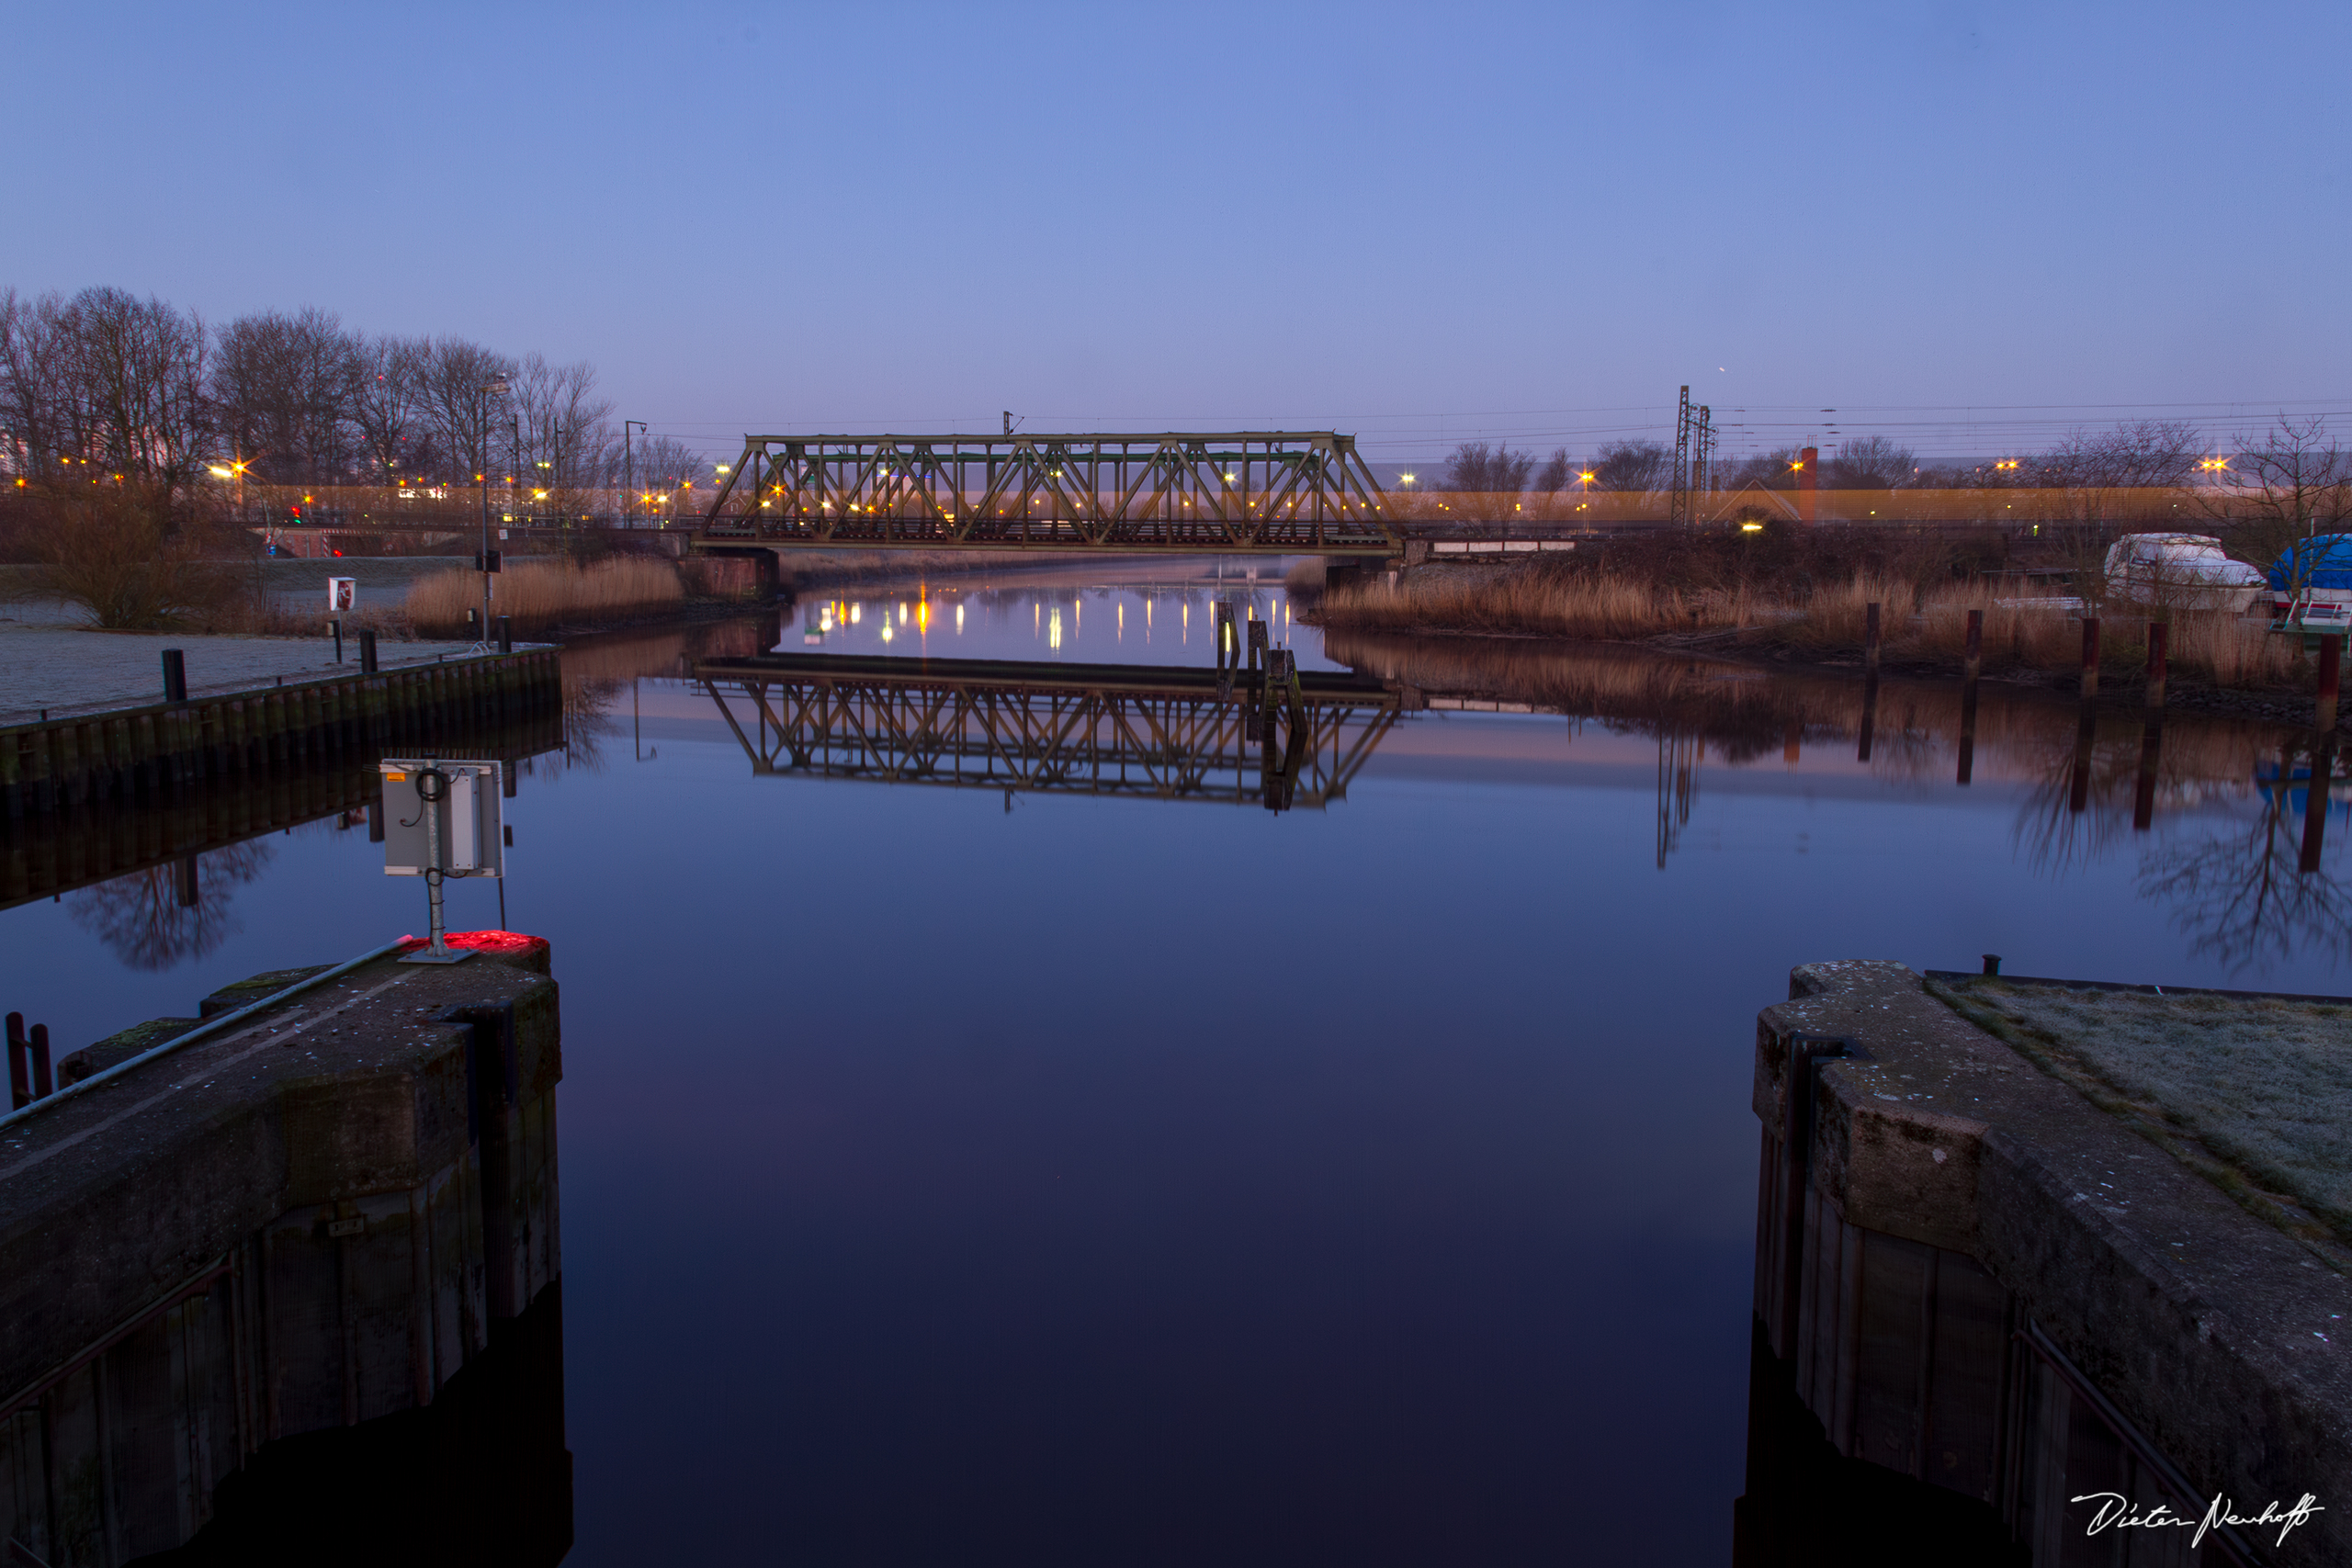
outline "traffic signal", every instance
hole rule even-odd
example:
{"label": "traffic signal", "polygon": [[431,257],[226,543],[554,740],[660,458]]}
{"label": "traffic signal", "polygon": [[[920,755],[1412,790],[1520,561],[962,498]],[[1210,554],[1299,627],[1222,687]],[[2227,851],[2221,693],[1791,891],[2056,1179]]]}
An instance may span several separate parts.
{"label": "traffic signal", "polygon": [[289,504],[287,510],[288,523],[299,525],[304,521],[304,508],[300,504]]}

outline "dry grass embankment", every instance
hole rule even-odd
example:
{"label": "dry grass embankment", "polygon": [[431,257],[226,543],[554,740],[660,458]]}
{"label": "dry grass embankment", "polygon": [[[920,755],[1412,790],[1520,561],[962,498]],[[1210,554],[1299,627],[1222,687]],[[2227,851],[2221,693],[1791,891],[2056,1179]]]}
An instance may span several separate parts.
{"label": "dry grass embankment", "polygon": [[[686,597],[675,566],[668,561],[619,556],[589,565],[558,564],[518,566],[497,575],[490,614],[510,617],[515,635],[541,636],[561,626],[607,622],[677,607]],[[481,577],[470,570],[454,569],[424,576],[410,588],[402,609],[408,621],[424,636],[462,636],[472,630],[468,613],[480,607]]]}
{"label": "dry grass embankment", "polygon": [[[1324,595],[1317,617],[1329,628],[1370,632],[1451,631],[1627,642],[1690,633],[1722,633],[1725,650],[1778,651],[1813,660],[1851,659],[1862,647],[1869,604],[1882,604],[1882,657],[1891,664],[1956,665],[1963,656],[1967,611],[1984,611],[1983,654],[1987,671],[2073,671],[2080,663],[2081,625],[2064,612],[1998,605],[1984,587],[1965,581],[1932,585],[1865,571],[1816,586],[1767,590],[1738,583],[1717,587],[1663,586],[1611,570],[1556,571],[1536,567],[1453,568],[1406,576],[1394,589],[1383,583],[1342,585]],[[2176,673],[2233,688],[2287,688],[2301,679],[2292,639],[2270,636],[2264,625],[2225,613],[2175,611],[2168,615],[2168,662]],[[2101,665],[2120,676],[2140,670],[2145,658],[2145,618],[2110,615],[2105,618]]]}

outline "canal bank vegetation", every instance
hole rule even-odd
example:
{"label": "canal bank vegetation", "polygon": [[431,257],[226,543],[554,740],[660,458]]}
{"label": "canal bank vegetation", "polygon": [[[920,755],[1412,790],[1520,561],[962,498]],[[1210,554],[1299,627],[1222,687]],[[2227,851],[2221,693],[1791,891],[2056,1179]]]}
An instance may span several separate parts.
{"label": "canal bank vegetation", "polygon": [[[1770,525],[1752,533],[1648,533],[1609,542],[1603,549],[1534,556],[1511,564],[1433,566],[1330,587],[1309,617],[1332,631],[1461,633],[1586,640],[1702,642],[1719,651],[1827,664],[1859,662],[1871,604],[1881,605],[1883,661],[1923,672],[1957,671],[1963,657],[1968,611],[1983,611],[1983,655],[1987,673],[2031,676],[2069,672],[2080,668],[2082,627],[2066,611],[2022,601],[2023,585],[1999,575],[1998,537],[1972,538],[1940,530],[1806,530]],[[2125,676],[2143,666],[2150,615],[2168,623],[2168,660],[2176,673],[2227,688],[2288,688],[2308,677],[2297,640],[2269,636],[2265,623],[2224,612],[2112,605],[2105,617],[2101,665]],[[2097,570],[2086,566],[2077,581],[2096,584]]]}
{"label": "canal bank vegetation", "polygon": [[158,486],[108,476],[103,481],[50,481],[19,486],[10,522],[9,552],[28,568],[11,574],[16,595],[61,600],[81,609],[96,626],[107,630],[243,629],[254,614],[251,558],[258,555],[258,544],[200,508],[175,507],[167,491]]}
{"label": "canal bank vegetation", "polygon": [[[666,560],[620,555],[585,565],[570,562],[522,565],[496,575],[491,615],[510,617],[514,635],[538,637],[562,626],[610,622],[679,609],[686,597],[676,566]],[[460,567],[423,576],[410,588],[402,607],[405,618],[421,637],[468,636],[473,626],[468,615],[481,608],[481,576]]]}

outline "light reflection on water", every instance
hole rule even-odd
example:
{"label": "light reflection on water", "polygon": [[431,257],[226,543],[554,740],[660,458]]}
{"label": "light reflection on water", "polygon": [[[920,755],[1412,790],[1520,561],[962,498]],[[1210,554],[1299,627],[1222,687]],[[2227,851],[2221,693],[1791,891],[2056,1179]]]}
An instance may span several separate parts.
{"label": "light reflection on water", "polygon": [[[530,761],[510,807],[513,924],[551,938],[564,997],[565,1418],[577,1468],[578,1564],[650,1561],[1434,1561],[1727,1562],[1730,1498],[1740,1490],[1757,1127],[1749,1104],[1753,1018],[1800,961],[1868,955],[1953,968],[1997,950],[2014,973],[2343,991],[2345,816],[2331,817],[2319,871],[2298,871],[2306,799],[2277,727],[2177,714],[2165,733],[2148,829],[2133,829],[2143,739],[2130,715],[2103,718],[2084,752],[2071,705],[1987,688],[1967,786],[1957,784],[1953,693],[1888,682],[1871,710],[1868,761],[1859,683],[1601,650],[1323,637],[1293,616],[1278,580],[842,590],[776,620],[602,639],[567,650],[564,746]],[[1364,668],[1417,694],[1340,800],[1288,815],[1062,794],[866,787],[757,776],[707,696],[677,678],[699,657],[763,650],[1208,665],[1208,604],[1223,592],[1282,626],[1307,668]],[[7,999],[76,1044],[256,971],[355,953],[422,919],[413,884],[386,877],[365,833],[331,818],[255,843],[182,942],[153,875],[3,911]],[[492,924],[495,897],[458,885],[452,924]]]}
{"label": "light reflection on water", "polygon": [[821,587],[808,591],[793,607],[779,647],[786,650],[938,658],[1033,659],[1067,661],[1157,663],[1213,662],[1211,605],[1220,602],[1233,604],[1237,620],[1267,622],[1271,647],[1296,649],[1304,669],[1336,668],[1319,658],[1319,637],[1298,623],[1281,564],[1238,560],[1170,563],[1150,577],[1102,583],[1061,570],[1012,573],[1012,585],[950,579],[918,583]]}

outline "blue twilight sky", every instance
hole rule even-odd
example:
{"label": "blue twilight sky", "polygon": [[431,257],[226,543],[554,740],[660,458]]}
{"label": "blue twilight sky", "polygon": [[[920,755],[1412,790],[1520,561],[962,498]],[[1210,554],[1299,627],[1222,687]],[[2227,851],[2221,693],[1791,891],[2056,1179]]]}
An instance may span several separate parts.
{"label": "blue twilight sky", "polygon": [[2352,10],[2339,5],[38,5],[17,0],[0,133],[15,162],[0,279],[29,292],[107,282],[227,317],[315,303],[368,330],[452,333],[597,365],[620,413],[717,449],[748,430],[992,429],[1010,407],[1033,429],[1335,427],[1361,432],[1375,456],[1419,457],[1480,434],[1572,449],[1669,421],[1677,384],[1716,407],[1728,457],[1836,424],[1909,437],[1926,452],[1980,454],[2124,412],[2173,407],[2212,422],[2349,408],[2342,69]]}

